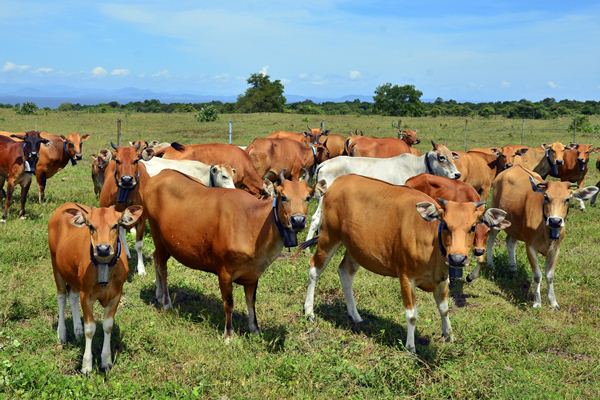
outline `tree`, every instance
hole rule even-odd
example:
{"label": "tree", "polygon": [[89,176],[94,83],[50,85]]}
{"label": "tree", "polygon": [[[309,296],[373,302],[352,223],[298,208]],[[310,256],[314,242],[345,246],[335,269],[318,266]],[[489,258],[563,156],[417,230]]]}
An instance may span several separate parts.
{"label": "tree", "polygon": [[393,85],[389,83],[376,87],[374,101],[374,112],[385,115],[398,116],[420,116],[424,114],[424,107],[420,99],[423,94],[412,85]]}
{"label": "tree", "polygon": [[38,109],[37,105],[35,103],[31,102],[25,102],[18,108],[17,109],[17,114],[26,115],[31,115],[35,113]]}
{"label": "tree", "polygon": [[271,81],[269,75],[258,73],[254,73],[248,78],[247,83],[252,86],[246,90],[246,92],[238,97],[236,107],[239,112],[247,113],[256,112],[283,112],[285,107],[286,99],[283,95],[284,87],[280,80]]}

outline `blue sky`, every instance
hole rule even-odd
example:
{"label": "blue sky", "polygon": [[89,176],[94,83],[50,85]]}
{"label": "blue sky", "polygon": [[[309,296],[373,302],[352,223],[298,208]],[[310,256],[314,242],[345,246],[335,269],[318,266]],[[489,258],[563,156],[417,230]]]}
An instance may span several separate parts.
{"label": "blue sky", "polygon": [[441,97],[468,100],[540,99],[545,97],[587,99],[600,99],[600,4],[587,1],[338,1],[334,0],[272,1],[142,1],[102,2],[60,1],[0,1],[0,85],[66,85],[83,88],[110,89],[130,87],[177,93],[236,95],[246,88],[245,79],[253,72],[263,71],[285,83],[286,93],[329,98],[352,94],[370,95],[379,83],[415,84],[427,98]]}

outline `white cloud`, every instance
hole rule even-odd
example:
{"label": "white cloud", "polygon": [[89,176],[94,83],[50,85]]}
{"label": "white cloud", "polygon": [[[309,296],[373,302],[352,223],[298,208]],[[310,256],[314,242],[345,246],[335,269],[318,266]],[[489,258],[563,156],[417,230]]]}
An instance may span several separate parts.
{"label": "white cloud", "polygon": [[42,73],[47,74],[53,72],[53,68],[47,67],[41,67],[36,69],[32,72],[37,73]]}
{"label": "white cloud", "polygon": [[163,69],[151,75],[150,76],[154,78],[168,78],[171,76],[169,71],[167,69]]}
{"label": "white cloud", "polygon": [[553,88],[553,89],[558,87],[558,85],[553,81],[548,81],[547,83],[548,87]]}
{"label": "white cloud", "polygon": [[349,76],[350,80],[356,80],[360,79],[362,75],[360,71],[356,70],[352,70],[349,72]]}
{"label": "white cloud", "polygon": [[107,75],[107,70],[102,67],[98,66],[98,67],[93,68],[91,72],[94,77],[102,77]]}
{"label": "white cloud", "polygon": [[6,61],[3,67],[3,71],[6,72],[13,72],[11,71],[22,72],[27,70],[31,68],[30,67],[29,65],[19,65],[12,62]]}
{"label": "white cloud", "polygon": [[309,75],[306,73],[300,73],[298,76],[298,77],[300,80],[304,80],[308,78]]}
{"label": "white cloud", "polygon": [[260,69],[259,73],[264,76],[268,75],[268,70],[269,66],[267,65],[268,66],[264,66]]}
{"label": "white cloud", "polygon": [[116,76],[123,77],[129,75],[129,70],[124,68],[115,68],[117,69],[113,69],[111,73],[112,76]]}
{"label": "white cloud", "polygon": [[504,80],[500,82],[500,85],[503,87],[507,88],[511,86],[511,82],[506,80]]}

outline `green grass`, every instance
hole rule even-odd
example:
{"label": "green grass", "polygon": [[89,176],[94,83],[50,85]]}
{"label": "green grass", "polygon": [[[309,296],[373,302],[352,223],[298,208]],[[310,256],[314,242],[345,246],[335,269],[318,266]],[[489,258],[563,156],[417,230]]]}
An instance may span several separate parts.
{"label": "green grass", "polygon": [[[159,311],[154,304],[154,274],[151,260],[147,261],[148,277],[134,276],[126,283],[113,334],[114,368],[106,375],[96,371],[86,378],[79,373],[84,344],[75,342],[68,316],[69,343],[62,348],[56,339],[57,305],[46,238],[48,215],[66,200],[96,205],[90,177],[89,155],[115,140],[115,119],[123,119],[123,140],[154,139],[187,142],[226,141],[226,120],[233,118],[235,144],[247,144],[252,138],[279,129],[303,130],[308,123],[317,127],[321,117],[288,114],[226,115],[215,123],[197,124],[193,114],[120,114],[50,113],[46,115],[20,116],[9,110],[0,110],[0,130],[34,129],[62,133],[77,131],[93,134],[84,147],[85,161],[75,167],[69,166],[48,181],[47,204],[37,205],[37,185],[33,185],[28,203],[28,220],[17,220],[15,203],[7,223],[0,228],[0,393],[7,398],[197,398],[403,398],[600,398],[600,302],[598,208],[588,207],[587,211],[571,210],[555,278],[556,295],[562,310],[550,311],[543,286],[543,309],[531,309],[531,274],[522,244],[518,248],[519,272],[513,276],[506,269],[506,249],[502,242],[496,248],[497,267],[472,284],[464,286],[466,305],[460,308],[452,302],[451,317],[457,340],[453,343],[440,342],[440,320],[431,295],[418,291],[417,357],[403,350],[406,327],[398,282],[361,270],[354,283],[359,311],[366,321],[357,328],[348,322],[336,269],[342,255],[338,254],[322,275],[316,295],[316,322],[308,323],[303,316],[302,309],[306,287],[308,258],[305,254],[290,263],[287,252],[272,264],[260,281],[256,311],[263,333],[258,336],[246,334],[245,304],[241,288],[235,288],[234,341],[226,346],[221,338],[224,320],[216,276],[188,269],[171,259],[169,282],[175,310],[168,312]],[[469,147],[520,143],[521,121],[477,119],[468,121]],[[464,118],[404,118],[402,124],[418,129],[423,141],[421,149],[428,148],[428,138],[445,142],[455,149],[463,149]],[[368,134],[391,135],[393,118],[370,116],[325,116],[327,127],[342,133],[359,128]],[[555,140],[570,142],[569,119],[525,122],[525,144],[534,145]],[[103,331],[98,328],[94,342],[94,360],[99,360]],[[599,137],[583,137],[578,140],[600,145]],[[150,256],[153,245],[147,234],[144,251]],[[600,179],[595,169],[587,180],[591,185]]]}

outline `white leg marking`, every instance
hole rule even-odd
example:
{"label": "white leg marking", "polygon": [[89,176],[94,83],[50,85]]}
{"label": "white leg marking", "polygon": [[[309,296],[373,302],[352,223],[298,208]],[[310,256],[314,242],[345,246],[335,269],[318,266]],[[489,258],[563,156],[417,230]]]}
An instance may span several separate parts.
{"label": "white leg marking", "polygon": [[66,296],[64,293],[57,293],[58,311],[58,316],[57,335],[60,343],[65,344],[67,339],[67,335],[65,321],[65,315],[64,317],[65,312]]}
{"label": "white leg marking", "polygon": [[82,338],[83,334],[83,328],[81,320],[80,309],[80,292],[69,292],[69,298],[71,307],[73,322],[73,327],[76,339],[78,340]]}
{"label": "white leg marking", "polygon": [[513,272],[517,270],[516,251],[516,246],[517,240],[509,236],[507,236],[506,243],[508,253],[509,265],[509,270]]}
{"label": "white leg marking", "polygon": [[121,227],[119,227],[119,235],[121,242],[122,247],[125,251],[127,258],[130,258],[131,256],[127,242],[126,233],[126,232],[125,228]]}
{"label": "white leg marking", "polygon": [[86,374],[92,371],[92,340],[95,333],[96,327],[95,321],[84,324],[85,340],[85,349],[82,362],[82,373]]}
{"label": "white leg marking", "polygon": [[139,240],[141,241],[136,241],[135,245],[135,249],[137,253],[137,271],[138,275],[145,276],[146,274],[145,266],[144,265],[142,248],[143,246],[143,240]]}
{"label": "white leg marking", "polygon": [[352,285],[355,274],[351,274],[342,264],[338,270],[338,272],[343,290],[346,302],[348,315],[349,315],[353,322],[358,323],[362,322],[363,320],[357,311],[355,299],[353,295]]}
{"label": "white leg marking", "polygon": [[545,268],[546,278],[548,286],[548,297],[551,307],[556,310],[561,309],[556,299],[554,291],[554,271],[560,250],[558,247],[554,251],[550,251],[546,259],[546,263]]}
{"label": "white leg marking", "polygon": [[104,319],[103,324],[104,338],[101,356],[101,367],[104,369],[109,369],[112,367],[111,342],[111,337],[114,320],[113,318]]}
{"label": "white leg marking", "polygon": [[496,237],[500,231],[496,230],[491,230],[488,235],[487,246],[486,250],[487,264],[488,267],[492,267],[494,266],[493,257],[493,249],[495,242]]}
{"label": "white leg marking", "polygon": [[444,281],[438,285],[434,291],[434,298],[441,318],[442,328],[442,335],[445,339],[445,340],[450,342],[454,340],[452,333],[452,329],[449,317],[449,311],[447,295],[448,293],[448,287],[449,281]]}
{"label": "white leg marking", "polygon": [[537,252],[533,247],[528,245],[526,248],[528,258],[531,265],[535,287],[534,290],[534,300],[533,307],[537,308],[541,307],[541,273],[540,269],[538,265],[537,256]]}
{"label": "white leg marking", "polygon": [[305,316],[311,319],[315,318],[314,317],[314,303],[315,289],[322,270],[319,270],[315,267],[310,267],[309,272],[309,280],[305,302],[304,306]]}
{"label": "white leg marking", "polygon": [[413,353],[416,352],[415,341],[415,331],[417,315],[416,308],[411,309],[405,309],[405,314],[407,322],[407,331],[406,348]]}
{"label": "white leg marking", "polygon": [[251,333],[257,333],[259,332],[259,328],[255,322],[255,312],[254,310],[252,298],[246,297],[247,314],[249,329]]}
{"label": "white leg marking", "polygon": [[309,240],[313,238],[316,234],[321,224],[322,206],[323,198],[322,196],[319,200],[318,206],[316,210],[311,219],[311,223],[308,231],[306,240]]}

